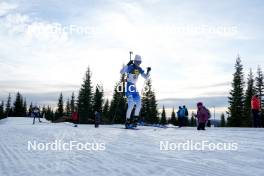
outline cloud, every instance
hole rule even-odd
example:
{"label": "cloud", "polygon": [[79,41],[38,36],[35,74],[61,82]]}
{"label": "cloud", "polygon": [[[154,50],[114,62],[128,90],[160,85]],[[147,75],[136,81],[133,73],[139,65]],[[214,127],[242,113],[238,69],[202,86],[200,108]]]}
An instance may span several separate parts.
{"label": "cloud", "polygon": [[2,81],[0,80],[1,89],[0,96],[0,100],[2,100],[6,101],[7,99],[8,94],[11,93],[12,99],[14,100],[16,93],[19,92],[26,98],[27,102],[28,103],[32,102],[39,105],[50,105],[54,108],[56,106],[58,97],[60,92],[62,92],[64,96],[65,99],[71,96],[72,92],[75,92],[75,95],[77,95],[80,85],[71,84],[59,82],[55,83],[51,83],[32,81],[15,80],[7,81]]}
{"label": "cloud", "polygon": [[[191,89],[198,88],[208,88],[223,87],[230,86],[231,84],[231,82],[227,81],[229,82],[225,82],[219,83],[211,84],[199,86],[194,86],[192,87],[191,88]],[[190,88],[190,87],[185,87],[186,89]]]}
{"label": "cloud", "polygon": [[[19,92],[22,94],[23,98],[25,98],[28,104],[28,107],[31,102],[35,105],[41,105],[39,106],[48,105],[52,107],[52,108],[56,108],[57,106],[57,104],[60,93],[59,91],[53,91],[49,92],[42,92],[44,93],[36,92]],[[67,99],[71,97],[72,93],[72,91],[68,90],[67,91],[63,91],[64,100],[64,104],[65,103]],[[1,91],[0,96],[0,100],[4,100],[6,102],[8,94],[3,94]],[[16,92],[12,92],[10,93],[12,102],[14,102],[16,94]],[[75,93],[75,97],[77,97],[76,91]]]}
{"label": "cloud", "polygon": [[[66,91],[78,88],[70,85],[81,85],[84,74],[88,66],[91,66],[93,84],[102,83],[107,91],[107,95],[110,95],[115,83],[120,78],[119,71],[121,66],[129,60],[128,51],[132,50],[136,53],[141,54],[143,59],[142,68],[149,66],[153,68],[151,75],[153,86],[157,93],[157,98],[162,99],[170,97],[190,98],[216,95],[221,96],[227,95],[232,77],[234,60],[239,50],[243,50],[251,60],[247,60],[247,64],[255,64],[256,58],[247,47],[256,48],[252,29],[260,29],[257,24],[253,24],[249,27],[245,26],[241,18],[236,16],[235,12],[242,13],[243,2],[239,6],[225,2],[217,3],[189,1],[185,2],[149,0],[141,1],[98,1],[94,3],[82,0],[73,4],[67,0],[62,2],[48,1],[23,1],[18,5],[0,10],[3,15],[0,21],[0,73],[3,86],[5,91],[12,90],[13,92],[17,88],[27,92],[33,91],[43,93],[58,91],[66,87]],[[200,32],[195,29],[204,25],[213,28],[221,26],[231,27],[238,26],[237,32],[227,35],[206,30]],[[81,28],[88,27],[88,34],[68,31],[72,25]],[[260,63],[262,56],[260,47],[257,57]],[[59,25],[59,29],[68,28],[64,31],[54,31]],[[246,18],[255,19],[253,14],[249,14]],[[226,11],[225,8],[232,9],[232,12]],[[260,9],[254,9],[261,14]],[[27,82],[23,87],[23,81]],[[176,30],[181,28],[185,30]]]}
{"label": "cloud", "polygon": [[80,86],[80,85],[64,83],[60,82],[54,83],[49,83],[43,82],[18,80],[6,81],[1,81],[0,79],[1,90],[8,92],[8,91],[13,92],[21,90],[23,90],[23,92],[41,92],[45,91],[47,92],[57,90],[55,91],[64,90],[75,90],[79,88]]}
{"label": "cloud", "polygon": [[199,102],[203,102],[205,106],[210,107],[227,107],[228,103],[228,99],[227,96],[213,96],[209,97],[201,97],[185,99],[170,98],[166,99],[159,99],[158,101],[160,106],[164,105],[166,108],[170,108],[174,107],[176,108],[179,106],[185,105],[190,108],[193,109],[197,108],[196,107],[196,103]]}
{"label": "cloud", "polygon": [[0,17],[3,16],[7,15],[8,13],[16,9],[17,7],[17,5],[8,3],[6,2],[0,2]]}

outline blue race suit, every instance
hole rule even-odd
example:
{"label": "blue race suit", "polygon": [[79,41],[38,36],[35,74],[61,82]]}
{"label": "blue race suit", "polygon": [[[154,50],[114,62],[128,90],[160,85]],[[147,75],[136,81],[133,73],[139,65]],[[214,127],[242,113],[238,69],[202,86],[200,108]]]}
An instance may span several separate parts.
{"label": "blue race suit", "polygon": [[140,67],[134,64],[131,65],[123,67],[120,72],[122,74],[127,74],[126,91],[126,95],[128,99],[128,107],[126,115],[127,120],[128,119],[130,119],[131,113],[133,109],[134,105],[136,105],[135,114],[135,116],[139,116],[140,111],[141,107],[141,99],[138,91],[137,90],[136,85],[138,78],[139,75],[143,75],[141,76],[146,79],[148,78],[148,75],[144,73],[144,70]]}

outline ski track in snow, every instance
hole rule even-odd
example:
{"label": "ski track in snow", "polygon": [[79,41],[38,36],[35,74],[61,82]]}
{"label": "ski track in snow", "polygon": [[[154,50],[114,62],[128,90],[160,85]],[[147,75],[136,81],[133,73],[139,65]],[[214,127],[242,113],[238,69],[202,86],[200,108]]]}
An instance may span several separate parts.
{"label": "ski track in snow", "polygon": [[[201,175],[206,176],[220,176],[224,175],[237,176],[259,176],[264,175],[264,129],[234,128],[211,128],[206,131],[196,131],[195,128],[169,128],[165,129],[152,127],[139,127],[140,130],[123,130],[121,125],[105,126],[95,129],[93,125],[79,125],[77,129],[68,124],[37,123],[32,126],[32,119],[28,118],[9,118],[0,120],[0,176],[18,176],[25,175],[29,176],[33,175],[44,176],[71,176],[75,175],[102,176],[108,175],[112,176],[157,175],[177,175],[182,176],[186,175],[191,176]],[[204,140],[216,143],[221,142],[237,142],[239,145],[239,151],[160,151],[160,141],[167,141],[175,143],[180,142],[186,142],[186,140],[200,141]],[[71,141],[86,142],[102,142],[106,144],[106,151],[30,151],[27,149],[28,141],[35,141],[46,143],[61,140],[67,142]]]}

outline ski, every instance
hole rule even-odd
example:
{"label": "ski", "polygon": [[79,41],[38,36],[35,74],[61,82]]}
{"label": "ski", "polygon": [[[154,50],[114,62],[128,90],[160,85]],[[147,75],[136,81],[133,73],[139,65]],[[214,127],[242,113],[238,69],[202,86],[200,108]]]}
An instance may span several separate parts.
{"label": "ski", "polygon": [[128,128],[124,127],[120,129],[133,130],[141,130],[139,128],[135,127],[130,127]]}
{"label": "ski", "polygon": [[64,122],[64,124],[70,126],[74,127],[78,127],[78,125],[77,124],[73,124],[68,122]]}
{"label": "ski", "polygon": [[168,126],[164,125],[151,125],[145,124],[142,126],[150,127],[161,128],[165,129],[170,128]]}

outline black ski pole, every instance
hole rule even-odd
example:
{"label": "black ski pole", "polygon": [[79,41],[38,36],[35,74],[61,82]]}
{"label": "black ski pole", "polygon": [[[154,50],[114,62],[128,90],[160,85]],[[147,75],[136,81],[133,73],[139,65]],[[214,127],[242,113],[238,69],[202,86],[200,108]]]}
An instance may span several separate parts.
{"label": "black ski pole", "polygon": [[146,75],[148,75],[148,78],[144,80],[143,87],[141,91],[141,97],[142,97],[145,90],[145,87],[147,82],[150,78],[149,79],[149,74],[151,70],[151,68],[149,67],[147,67],[147,71]]}
{"label": "black ski pole", "polygon": [[133,53],[132,51],[129,52],[130,56],[130,60],[131,62],[131,57]]}
{"label": "black ski pole", "polygon": [[[122,74],[122,78],[123,88],[122,86],[123,91],[123,95],[125,98],[125,93],[126,79],[126,74]],[[119,99],[116,107],[115,110],[114,118],[112,119],[112,123],[111,123],[112,125],[115,119],[116,119],[117,109],[118,108],[120,103],[120,99]],[[132,58],[133,51],[129,51],[130,59],[131,62],[131,56]]]}

